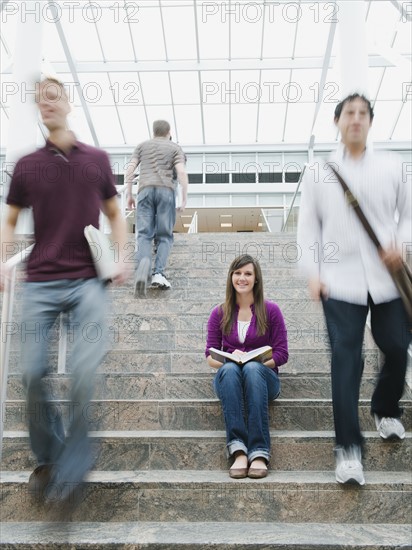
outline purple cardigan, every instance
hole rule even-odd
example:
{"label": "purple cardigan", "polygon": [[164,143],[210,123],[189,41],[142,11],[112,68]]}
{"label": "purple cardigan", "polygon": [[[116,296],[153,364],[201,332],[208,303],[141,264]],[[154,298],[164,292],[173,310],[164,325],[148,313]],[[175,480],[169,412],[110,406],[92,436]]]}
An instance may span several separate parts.
{"label": "purple cardigan", "polygon": [[237,306],[236,315],[236,322],[233,323],[230,334],[223,335],[220,325],[223,314],[220,306],[216,306],[212,311],[208,321],[208,331],[206,349],[205,353],[206,357],[210,355],[209,348],[213,347],[230,353],[238,349],[242,351],[249,351],[267,345],[271,346],[273,351],[273,357],[276,366],[272,369],[277,372],[279,366],[286,363],[288,359],[288,351],[287,332],[283,317],[279,307],[276,303],[265,300],[267,314],[268,328],[265,334],[261,336],[257,336],[257,321],[254,309],[254,305],[251,306],[252,312],[252,319],[244,343],[239,342],[237,327],[237,318],[239,309]]}

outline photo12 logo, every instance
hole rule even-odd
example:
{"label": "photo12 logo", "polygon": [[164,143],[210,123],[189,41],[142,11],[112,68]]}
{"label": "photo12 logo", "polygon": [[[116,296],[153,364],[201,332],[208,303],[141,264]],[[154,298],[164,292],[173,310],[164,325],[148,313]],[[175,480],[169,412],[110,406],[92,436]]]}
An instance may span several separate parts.
{"label": "photo12 logo", "polygon": [[74,0],[53,1],[37,0],[13,1],[5,1],[1,6],[1,18],[3,25],[18,17],[20,22],[25,23],[33,19],[37,23],[43,22],[48,23],[54,23],[62,21],[69,23],[75,23],[81,20],[87,23],[94,24],[102,20],[105,16],[110,18],[112,22],[117,23],[121,22],[128,23],[139,23],[138,15],[140,8],[139,4],[135,2],[123,1],[118,0],[114,1],[109,0],[103,3],[90,1],[86,3]]}

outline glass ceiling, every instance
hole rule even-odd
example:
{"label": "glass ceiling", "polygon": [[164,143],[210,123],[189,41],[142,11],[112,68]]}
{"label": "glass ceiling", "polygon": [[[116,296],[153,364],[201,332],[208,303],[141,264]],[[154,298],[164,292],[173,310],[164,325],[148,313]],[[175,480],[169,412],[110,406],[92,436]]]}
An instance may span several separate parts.
{"label": "glass ceiling", "polygon": [[[173,138],[183,146],[230,146],[236,144],[254,147],[261,145],[308,144],[315,115],[326,48],[331,27],[338,19],[338,5],[331,1],[214,0],[93,0],[36,1],[38,16],[43,18],[44,52],[43,73],[59,77],[68,87],[73,103],[70,124],[81,140],[102,147],[132,147],[150,136],[153,119],[164,118],[171,122]],[[376,107],[372,140],[383,142],[410,142],[412,117],[411,28],[412,3],[392,0],[365,0],[370,96]],[[6,148],[11,97],[3,92],[13,80],[13,55],[18,20],[24,16],[24,2],[3,0],[0,6],[2,19],[0,36],[2,89],[1,108],[1,149]],[[335,36],[322,102],[317,118],[316,143],[333,143],[338,137],[332,122],[333,111],[340,96],[339,39]],[[76,71],[69,70],[72,61]]]}

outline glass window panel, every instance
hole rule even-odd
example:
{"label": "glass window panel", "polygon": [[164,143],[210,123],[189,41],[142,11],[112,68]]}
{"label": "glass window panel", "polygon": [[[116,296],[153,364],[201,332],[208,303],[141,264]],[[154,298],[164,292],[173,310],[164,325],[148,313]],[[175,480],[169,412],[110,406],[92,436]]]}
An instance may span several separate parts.
{"label": "glass window panel", "polygon": [[151,137],[147,124],[144,107],[140,106],[131,107],[119,106],[118,110],[121,122],[126,139],[126,143],[134,147],[139,143]]}
{"label": "glass window panel", "polygon": [[80,73],[79,76],[83,98],[89,106],[97,105],[100,106],[114,106],[114,100],[112,91],[110,88],[110,82],[107,73]]}
{"label": "glass window panel", "polygon": [[229,154],[206,154],[205,159],[204,167],[204,171],[206,174],[225,173],[230,172],[230,165]]}
{"label": "glass window panel", "polygon": [[327,3],[321,2],[307,4],[301,3],[297,11],[297,3],[295,3],[295,7],[289,6],[289,19],[295,19],[299,18],[299,25],[298,29],[295,53],[296,57],[319,57],[324,55],[326,48],[331,25],[333,20],[338,18],[338,16],[332,2]]}
{"label": "glass window panel", "polygon": [[124,144],[124,139],[121,131],[121,127],[115,109],[108,107],[101,107],[93,106],[89,108],[93,122],[101,147]]}
{"label": "glass window panel", "polygon": [[285,108],[285,104],[269,104],[260,106],[259,118],[258,141],[260,143],[280,143],[282,140],[284,122],[286,109]]}
{"label": "glass window panel", "polygon": [[262,33],[264,17],[264,7],[256,2],[248,2],[242,5],[238,1],[232,5],[235,13],[230,16],[231,20],[231,59],[242,58],[259,58],[261,54]]}
{"label": "glass window panel", "polygon": [[232,183],[236,184],[239,183],[248,183],[246,184],[256,183],[256,172],[252,172],[251,170],[246,170],[240,173],[233,173],[232,176]]}
{"label": "glass window panel", "polygon": [[229,174],[218,173],[216,174],[210,174],[206,173],[205,179],[206,183],[211,184],[220,184],[225,183],[225,184],[229,183]]}
{"label": "glass window panel", "polygon": [[401,101],[377,101],[374,110],[375,114],[370,133],[370,139],[373,141],[384,141],[389,139],[401,106]]}
{"label": "glass window panel", "polygon": [[223,195],[209,195],[209,194],[205,196],[205,206],[230,206],[230,197],[231,196],[222,194]]}
{"label": "glass window panel", "polygon": [[307,153],[284,153],[284,163],[283,170],[285,173],[289,173],[298,172],[302,171],[305,163],[308,162],[308,157]]}
{"label": "glass window panel", "polygon": [[[367,21],[367,33],[371,40],[371,46],[374,42],[378,44],[381,43],[387,46],[391,45],[394,35],[395,26],[400,17],[399,11],[394,7],[390,1],[382,1],[378,2],[371,2],[371,4]],[[372,47],[368,53],[379,53]]]}
{"label": "glass window panel", "polygon": [[188,173],[189,183],[196,184],[202,184],[203,182],[203,175],[201,174],[194,174]]}
{"label": "glass window panel", "polygon": [[203,196],[198,196],[192,195],[188,194],[187,208],[203,207]]}
{"label": "glass window panel", "polygon": [[282,153],[274,153],[270,152],[268,153],[258,153],[258,161],[262,171],[267,171],[267,168],[275,166],[281,167],[282,163]]}
{"label": "glass window panel", "polygon": [[197,15],[200,56],[204,59],[228,59],[229,55],[229,37],[228,28],[229,30],[228,20],[224,24],[222,14],[222,7],[216,2],[209,2],[207,3],[197,4]]}
{"label": "glass window panel", "polygon": [[283,5],[276,5],[279,3],[267,4],[265,16],[265,26],[263,48],[263,58],[270,58],[276,57],[283,58],[290,58],[292,55],[296,24],[293,20],[291,12],[288,19],[283,17],[283,11],[289,9]]}
{"label": "glass window panel", "polygon": [[[378,100],[403,100],[407,90],[407,85],[408,79],[406,74],[404,68],[392,67],[387,67],[385,73],[381,87],[379,91]],[[409,78],[409,92],[412,93],[412,86]]]}
{"label": "glass window panel", "polygon": [[385,68],[379,67],[374,68],[370,66],[368,72],[369,94],[371,100],[374,100],[378,91],[382,77],[385,71]]}
{"label": "glass window panel", "polygon": [[283,175],[281,171],[280,172],[276,172],[272,171],[274,172],[263,172],[259,173],[259,183],[281,183],[283,180]]}
{"label": "glass window panel", "polygon": [[171,105],[171,98],[169,81],[167,72],[151,72],[149,73],[141,73],[140,75],[143,94],[146,105]]}
{"label": "glass window panel", "polygon": [[256,139],[257,120],[258,110],[257,105],[232,105],[231,110],[231,143],[254,143]]}
{"label": "glass window panel", "polygon": [[155,8],[151,7],[147,2],[143,3],[139,3],[138,23],[131,23],[132,33],[138,60],[142,61],[147,60],[165,60],[166,58],[161,21],[160,11],[158,8],[158,2],[156,2]]}
{"label": "glass window panel", "polygon": [[[320,85],[321,69],[297,69],[292,71],[291,80],[283,85],[282,92],[282,99],[285,101],[289,100],[292,103],[299,103],[303,102],[312,103],[318,102],[321,94]],[[323,92],[327,99],[339,90],[339,88],[336,83],[332,82],[327,77]]]}
{"label": "glass window panel", "polygon": [[235,153],[231,155],[231,170],[235,172],[239,172],[243,170],[245,166],[251,163],[256,163],[256,155],[253,153],[249,153],[237,154]]}
{"label": "glass window panel", "polygon": [[143,99],[141,87],[139,80],[138,73],[136,72],[116,72],[109,74],[110,81],[109,85],[111,89],[111,93],[116,104],[126,106],[124,107],[143,106]]}
{"label": "glass window panel", "polygon": [[175,106],[175,111],[177,130],[178,132],[177,136],[180,143],[200,144],[203,142],[202,133],[202,123],[200,106],[195,106],[187,105],[185,106]]}
{"label": "glass window panel", "polygon": [[[109,10],[102,10],[102,16],[96,24],[102,44],[104,54],[106,61],[112,61],[133,60],[134,58],[131,36],[131,27],[140,27],[139,23],[133,24],[129,24],[128,19],[134,17],[129,9],[129,17],[122,15],[115,23],[113,20],[114,13]],[[136,20],[138,19],[136,13]]]}
{"label": "glass window panel", "polygon": [[185,72],[174,72],[170,74],[171,78],[173,97],[175,104],[188,104],[193,103],[200,104],[199,78],[197,72]]}
{"label": "glass window panel", "polygon": [[221,144],[229,142],[229,109],[228,105],[204,105],[205,140],[209,144]]}
{"label": "glass window panel", "polygon": [[231,94],[231,88],[229,84],[229,71],[201,71],[201,85],[202,103],[205,105],[221,105],[219,104],[229,105]]}
{"label": "glass window panel", "polygon": [[286,101],[288,96],[289,87],[291,71],[287,70],[262,70],[261,87],[261,103],[282,103]]}
{"label": "glass window panel", "polygon": [[293,103],[289,103],[287,117],[285,136],[285,141],[295,143],[300,142],[300,143],[309,141],[313,121],[315,105]]}
{"label": "glass window panel", "polygon": [[48,58],[51,63],[56,62],[62,62],[66,61],[66,56],[63,49],[60,38],[57,31],[57,26],[54,24],[45,24],[43,28],[43,45],[44,51]]}
{"label": "glass window panel", "polygon": [[256,195],[254,194],[235,194],[237,195],[232,195],[232,206],[248,206],[255,205],[256,203]]}
{"label": "glass window panel", "polygon": [[334,113],[337,103],[322,103],[321,107],[318,114],[314,131],[316,142],[332,142],[335,140],[337,131],[334,122]]}
{"label": "glass window panel", "polygon": [[222,97],[228,102],[230,100],[232,104],[252,104],[256,105],[262,97],[262,87],[259,81],[260,71],[248,71],[250,70],[241,71],[235,70],[237,71],[230,71],[230,81],[227,89],[222,89],[223,93]]}
{"label": "glass window panel", "polygon": [[68,117],[68,122],[69,126],[73,131],[76,135],[79,140],[83,142],[91,145],[95,145],[91,132],[90,128],[88,124],[83,110],[79,107],[75,107],[71,112]]}
{"label": "glass window panel", "polygon": [[102,61],[103,59],[95,24],[93,20],[92,12],[85,11],[88,15],[84,18],[81,10],[73,10],[73,21],[67,13],[62,20],[62,26],[71,54],[76,61]]}
{"label": "glass window panel", "polygon": [[410,54],[411,50],[411,23],[404,18],[398,26],[397,29],[398,31],[394,45],[395,49],[402,54]]}
{"label": "glass window panel", "polygon": [[[403,103],[403,108],[394,132],[392,136],[392,140],[399,141],[406,141],[410,143],[412,140],[412,116],[411,101]],[[409,155],[409,162],[410,160],[410,152]]]}
{"label": "glass window panel", "polygon": [[188,7],[175,7],[177,6],[167,7],[168,1],[163,4],[163,13],[167,53],[169,60],[180,59],[197,59],[196,42],[196,33],[193,4]]}
{"label": "glass window panel", "polygon": [[187,157],[187,171],[191,173],[203,173],[203,155],[192,154],[188,154]]}

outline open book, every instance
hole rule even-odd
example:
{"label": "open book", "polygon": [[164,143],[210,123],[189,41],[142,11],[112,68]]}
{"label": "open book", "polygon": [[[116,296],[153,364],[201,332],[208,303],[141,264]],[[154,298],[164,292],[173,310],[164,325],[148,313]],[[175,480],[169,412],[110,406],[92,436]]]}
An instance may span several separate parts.
{"label": "open book", "polygon": [[232,361],[240,365],[242,365],[252,360],[258,361],[264,363],[272,358],[272,348],[269,346],[264,346],[243,354],[228,353],[217,349],[213,347],[209,348],[210,355],[216,360],[224,363],[228,360]]}

